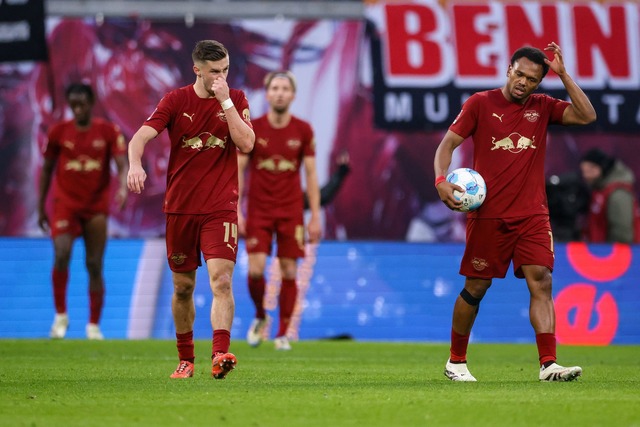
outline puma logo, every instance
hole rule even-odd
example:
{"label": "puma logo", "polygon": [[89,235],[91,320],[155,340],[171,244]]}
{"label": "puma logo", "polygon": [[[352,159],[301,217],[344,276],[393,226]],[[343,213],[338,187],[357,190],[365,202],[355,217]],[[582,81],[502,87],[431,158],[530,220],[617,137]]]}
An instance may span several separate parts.
{"label": "puma logo", "polygon": [[236,248],[231,245],[227,243],[227,247],[229,247],[235,255]]}
{"label": "puma logo", "polygon": [[502,124],[502,118],[504,115],[505,114],[499,115],[495,113],[494,114],[493,112],[492,117],[495,117],[499,119]]}
{"label": "puma logo", "polygon": [[196,114],[194,113],[190,115],[184,112],[183,111],[183,116],[189,118],[190,121],[193,122],[193,116]]}

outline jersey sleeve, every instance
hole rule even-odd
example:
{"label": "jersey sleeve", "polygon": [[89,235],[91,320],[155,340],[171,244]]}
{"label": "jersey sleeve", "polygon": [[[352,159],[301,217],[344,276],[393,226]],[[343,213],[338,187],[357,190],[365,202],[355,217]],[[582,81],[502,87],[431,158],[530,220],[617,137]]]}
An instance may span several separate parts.
{"label": "jersey sleeve", "polygon": [[168,93],[161,99],[156,108],[143,124],[151,127],[160,133],[169,125],[172,116],[173,106],[173,98],[172,93]]}
{"label": "jersey sleeve", "polygon": [[479,96],[477,93],[470,96],[463,105],[461,110],[449,128],[451,131],[464,138],[469,137],[475,130],[478,122]]}
{"label": "jersey sleeve", "polygon": [[234,90],[232,94],[233,97],[232,100],[238,112],[246,124],[253,129],[250,114],[250,110],[248,100],[245,94],[242,90]]}
{"label": "jersey sleeve", "polygon": [[312,127],[308,123],[304,122],[304,147],[303,152],[305,157],[308,156],[315,156],[316,152],[316,147],[315,138]]}
{"label": "jersey sleeve", "polygon": [[52,159],[56,158],[59,154],[60,150],[60,135],[62,128],[60,125],[56,125],[49,131],[46,144],[43,149],[43,154],[44,158]]}
{"label": "jersey sleeve", "polygon": [[112,156],[116,156],[125,155],[127,151],[127,148],[125,138],[120,129],[118,125],[110,124],[113,135],[111,147],[111,152]]}
{"label": "jersey sleeve", "polygon": [[565,109],[570,105],[570,102],[558,99],[548,96],[546,96],[549,107],[550,113],[549,122],[553,124],[562,124],[562,119]]}

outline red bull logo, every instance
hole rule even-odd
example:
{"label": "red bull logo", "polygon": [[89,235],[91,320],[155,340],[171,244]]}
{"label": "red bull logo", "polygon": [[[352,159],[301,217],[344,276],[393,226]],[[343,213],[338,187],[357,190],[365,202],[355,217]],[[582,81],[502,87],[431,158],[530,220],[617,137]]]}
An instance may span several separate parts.
{"label": "red bull logo", "polygon": [[535,141],[535,137],[532,139],[521,135],[517,133],[513,133],[508,136],[504,138],[498,140],[494,137],[492,137],[492,142],[493,146],[491,149],[492,151],[498,149],[507,150],[512,153],[518,153],[526,149],[536,149]]}

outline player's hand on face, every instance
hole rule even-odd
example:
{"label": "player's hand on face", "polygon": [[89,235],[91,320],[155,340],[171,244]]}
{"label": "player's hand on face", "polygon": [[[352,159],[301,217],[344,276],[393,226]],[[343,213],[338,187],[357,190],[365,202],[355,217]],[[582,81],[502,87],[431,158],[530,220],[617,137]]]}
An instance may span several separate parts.
{"label": "player's hand on face", "polygon": [[215,94],[216,99],[221,102],[223,102],[227,99],[229,99],[229,88],[226,79],[221,76],[219,76],[214,79],[213,85],[212,83],[211,89]]}
{"label": "player's hand on face", "polygon": [[566,72],[562,55],[562,52],[560,48],[555,42],[550,42],[544,50],[553,52],[554,57],[554,61],[550,61],[546,58],[545,61],[549,66],[556,74],[561,75],[565,74]]}
{"label": "player's hand on face", "polygon": [[436,186],[438,193],[439,197],[444,204],[449,208],[453,210],[461,209],[462,205],[462,202],[456,199],[453,193],[455,189],[460,192],[465,192],[464,188],[446,181],[443,181]]}
{"label": "player's hand on face", "polygon": [[131,166],[128,172],[127,179],[127,186],[129,190],[135,193],[140,194],[144,188],[144,182],[147,176],[142,166],[137,165],[135,166]]}

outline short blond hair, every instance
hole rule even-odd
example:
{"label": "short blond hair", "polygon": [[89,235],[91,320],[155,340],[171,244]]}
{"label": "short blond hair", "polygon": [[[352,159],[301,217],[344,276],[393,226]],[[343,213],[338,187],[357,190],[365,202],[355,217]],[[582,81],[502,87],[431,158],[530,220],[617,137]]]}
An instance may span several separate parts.
{"label": "short blond hair", "polygon": [[280,77],[287,78],[290,82],[295,93],[297,86],[295,77],[291,71],[285,70],[281,70],[279,71],[274,71],[270,72],[265,76],[264,81],[264,85],[265,89],[268,89],[270,85],[274,78]]}

